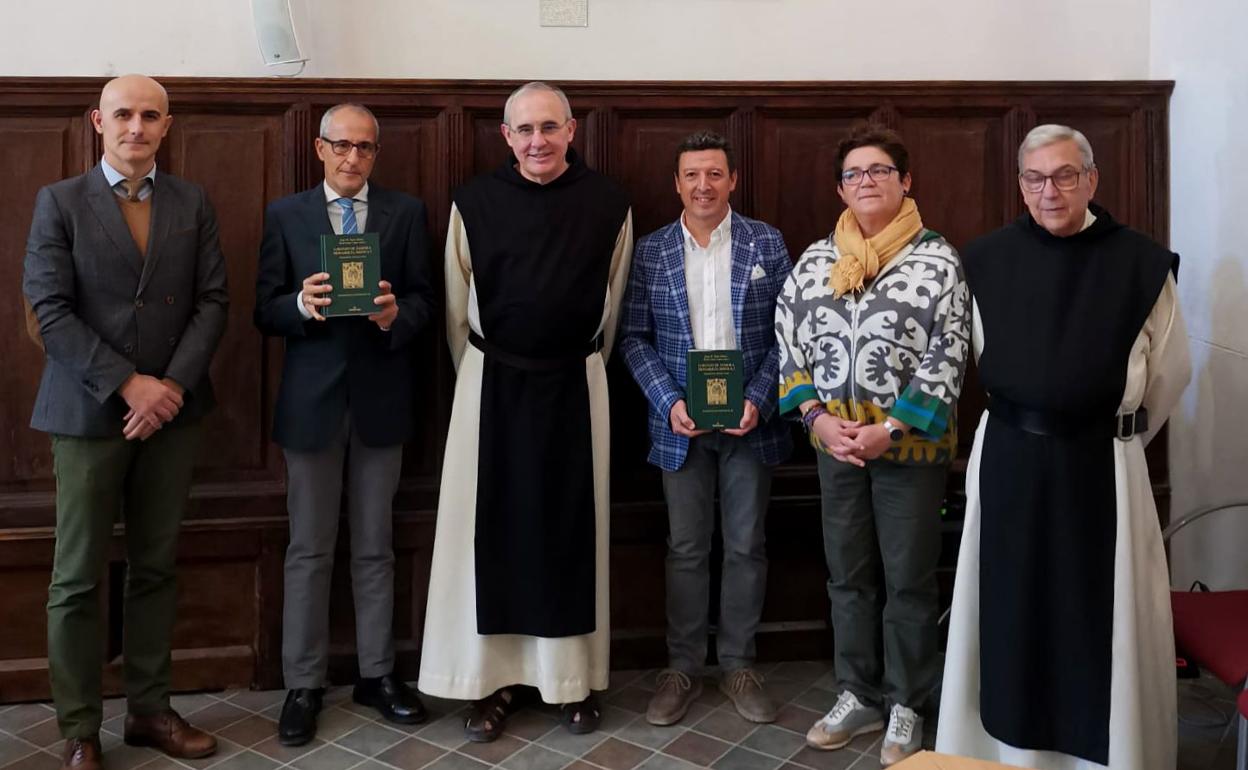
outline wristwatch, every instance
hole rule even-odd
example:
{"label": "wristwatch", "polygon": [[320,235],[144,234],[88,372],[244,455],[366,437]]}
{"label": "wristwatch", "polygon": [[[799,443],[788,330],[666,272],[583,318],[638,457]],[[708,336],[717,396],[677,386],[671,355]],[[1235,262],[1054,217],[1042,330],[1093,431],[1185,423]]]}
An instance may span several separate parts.
{"label": "wristwatch", "polygon": [[887,431],[891,442],[895,442],[899,441],[903,438],[905,434],[904,430],[894,423],[890,419],[886,419],[883,424]]}

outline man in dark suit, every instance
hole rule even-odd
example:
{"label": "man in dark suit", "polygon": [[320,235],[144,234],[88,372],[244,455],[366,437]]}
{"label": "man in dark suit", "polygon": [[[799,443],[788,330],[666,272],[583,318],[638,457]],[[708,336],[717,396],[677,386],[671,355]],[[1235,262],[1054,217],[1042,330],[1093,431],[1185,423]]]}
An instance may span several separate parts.
{"label": "man in dark suit", "polygon": [[215,405],[207,369],[226,324],[228,295],[214,212],[201,187],[156,170],[155,155],[171,124],[166,91],[151,78],[133,75],[109,81],[90,117],[105,146],[102,162],[88,173],[50,185],[39,191],[26,255],[23,290],[36,315],[47,356],[31,425],[51,435],[57,491],[56,549],[48,605],[48,664],[58,723],[66,741],[62,768],[98,770],[100,764],[102,633],[98,590],[115,522],[124,511],[127,570],[124,605],[124,675],[128,710],[124,730],[127,744],[152,745],[177,758],[203,757],[216,751],[215,738],[189,726],[169,705],[171,636],[176,600],[176,546],[204,415]]}
{"label": "man in dark suit", "polygon": [[[792,267],[782,236],[775,228],[731,211],[729,198],[737,179],[732,148],[724,137],[706,130],[689,136],[678,148],[674,183],[685,207],[680,219],[637,241],[620,324],[621,347],[627,366],[649,401],[650,462],[661,468],[670,524],[666,576],[668,668],[660,673],[646,719],[657,726],[679,722],[702,690],[700,672],[706,661],[711,544],[714,528],[714,502],[718,488],[722,516],[723,558],[721,598],[717,636],[718,660],[723,673],[720,686],[743,718],[753,722],[773,722],[777,709],[754,669],[755,637],[763,606],[767,565],[763,534],[773,468],[791,453],[790,429],[776,416],[778,352],[774,329],[775,300]],[[686,401],[686,353],[691,349],[740,349],[743,359],[744,414],[737,428],[711,432],[689,418]]]}
{"label": "man in dark suit", "polygon": [[[416,368],[411,345],[432,317],[434,300],[430,274],[425,205],[418,199],[368,183],[379,149],[377,120],[363,104],[340,104],[325,111],[314,147],[324,166],[324,182],[313,189],[272,202],[266,212],[257,283],[256,324],[264,334],[286,338],[285,365],[275,413],[274,439],[283,447],[287,465],[290,542],[286,555],[283,633],[283,671],[288,693],[279,721],[278,738],[283,745],[301,745],[313,739],[327,673],[329,592],[345,467],[346,473],[359,680],[352,695],[357,702],[375,707],[387,720],[412,725],[426,718],[418,697],[395,675],[392,629],[394,574],[391,506],[400,476],[403,444],[412,434]],[[321,235],[379,233],[382,277],[376,311],[369,316],[325,318],[332,284],[320,264]]]}

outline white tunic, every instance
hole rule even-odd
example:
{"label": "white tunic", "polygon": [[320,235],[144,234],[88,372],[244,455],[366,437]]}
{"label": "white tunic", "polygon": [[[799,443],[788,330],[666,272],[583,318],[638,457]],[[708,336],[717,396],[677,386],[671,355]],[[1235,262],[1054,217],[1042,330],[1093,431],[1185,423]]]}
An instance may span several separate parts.
{"label": "white tunic", "polygon": [[[1177,704],[1171,607],[1166,558],[1143,450],[1176,405],[1191,376],[1187,334],[1177,302],[1175,281],[1170,275],[1132,348],[1120,412],[1127,413],[1143,406],[1149,411],[1149,431],[1128,441],[1114,440],[1115,484],[1117,501],[1108,767],[1117,770],[1174,770],[1177,757]],[[966,477],[967,505],[956,575],[944,674],[936,749],[940,752],[970,756],[1038,770],[1089,770],[1106,766],[1064,754],[1019,749],[997,741],[984,730],[979,709],[980,670],[979,547],[980,526],[979,473],[987,416],[985,411],[977,430]],[[977,308],[974,314],[973,344],[977,359],[982,351],[984,336]]]}
{"label": "white tunic", "polygon": [[482,636],[476,633],[475,528],[480,395],[484,360],[482,352],[468,343],[469,327],[482,337],[466,229],[457,208],[452,207],[445,255],[448,343],[458,373],[442,474],[418,688],[431,696],[476,701],[507,685],[537,686],[545,703],[579,703],[593,690],[606,690],[609,673],[609,408],[605,361],[611,350],[632,251],[631,213],[625,220],[615,243],[601,326],[605,344],[601,352],[588,356],[585,362],[590,404],[595,494],[596,558],[596,629],[590,634],[556,639],[511,634]]}

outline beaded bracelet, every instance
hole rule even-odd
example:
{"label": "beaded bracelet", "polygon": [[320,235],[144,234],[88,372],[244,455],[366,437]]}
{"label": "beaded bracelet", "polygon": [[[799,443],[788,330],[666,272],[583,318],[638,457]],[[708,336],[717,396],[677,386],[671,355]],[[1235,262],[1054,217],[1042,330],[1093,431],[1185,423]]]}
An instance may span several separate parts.
{"label": "beaded bracelet", "polygon": [[801,420],[803,426],[808,433],[813,430],[814,422],[820,415],[828,413],[826,407],[821,403],[813,406],[802,415]]}

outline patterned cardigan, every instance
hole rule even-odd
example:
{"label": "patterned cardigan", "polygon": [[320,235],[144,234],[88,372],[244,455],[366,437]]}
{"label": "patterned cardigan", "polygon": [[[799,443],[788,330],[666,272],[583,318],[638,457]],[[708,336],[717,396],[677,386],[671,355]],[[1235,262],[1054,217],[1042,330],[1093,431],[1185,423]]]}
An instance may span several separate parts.
{"label": "patterned cardigan", "polygon": [[[821,400],[832,414],[873,424],[892,416],[914,428],[882,457],[905,464],[941,464],[950,462],[957,450],[955,411],[968,357],[970,317],[969,293],[957,252],[942,236],[925,229],[863,289],[835,300],[828,284],[831,268],[839,256],[830,236],[814,243],[802,255],[780,292],[774,326],[779,343],[779,411],[794,417],[800,404],[809,399]],[[812,432],[811,443],[818,451],[826,451]]]}

